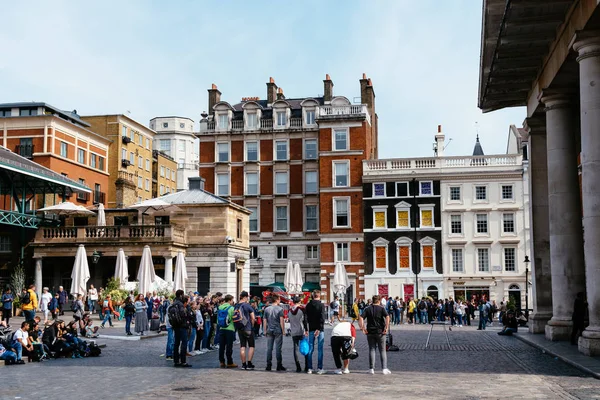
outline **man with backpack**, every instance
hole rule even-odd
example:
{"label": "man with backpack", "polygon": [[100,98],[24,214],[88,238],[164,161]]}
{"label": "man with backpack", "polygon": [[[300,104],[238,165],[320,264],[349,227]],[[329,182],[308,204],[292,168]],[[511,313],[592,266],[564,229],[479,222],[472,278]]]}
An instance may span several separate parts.
{"label": "man with backpack", "polygon": [[480,299],[478,307],[479,313],[479,326],[477,330],[485,330],[487,321],[488,320],[489,308],[486,302],[485,302],[481,300]]}
{"label": "man with backpack", "polygon": [[428,322],[428,316],[427,303],[425,298],[423,298],[419,301],[418,306],[417,306],[421,323],[422,324],[427,324]]}
{"label": "man with backpack", "polygon": [[168,318],[174,332],[174,367],[192,367],[186,361],[188,339],[189,317],[187,313],[187,305],[189,300],[188,296],[184,296],[184,291],[180,289],[176,291],[176,297],[173,303],[168,310]]}
{"label": "man with backpack", "polygon": [[317,374],[325,374],[323,367],[324,327],[325,319],[323,315],[324,311],[323,305],[320,299],[320,290],[314,290],[311,295],[312,299],[306,306],[306,316],[309,333],[308,337],[309,345],[309,352],[307,356],[308,362],[308,368],[307,373],[312,375],[312,358],[315,345],[314,342],[316,338],[318,342],[318,365]]}
{"label": "man with backpack", "polygon": [[38,299],[35,290],[35,285],[30,285],[28,290],[23,289],[23,294],[20,299],[21,303],[21,308],[23,312],[26,321],[33,320],[38,303]]}
{"label": "man with backpack", "polygon": [[[219,359],[221,368],[237,368],[237,364],[234,364],[232,356],[233,352],[233,343],[235,339],[235,329],[233,321],[234,312],[233,301],[233,296],[228,294],[224,298],[223,303],[219,306],[217,314],[217,324],[219,328]],[[225,364],[225,355],[227,358],[227,364]]]}
{"label": "man with backpack", "polygon": [[235,307],[233,319],[234,325],[237,331],[240,342],[240,356],[242,363],[242,369],[247,370],[253,370],[255,367],[252,362],[255,349],[255,338],[253,328],[255,321],[255,317],[254,308],[248,303],[249,297],[248,292],[243,291],[240,293],[239,302]]}

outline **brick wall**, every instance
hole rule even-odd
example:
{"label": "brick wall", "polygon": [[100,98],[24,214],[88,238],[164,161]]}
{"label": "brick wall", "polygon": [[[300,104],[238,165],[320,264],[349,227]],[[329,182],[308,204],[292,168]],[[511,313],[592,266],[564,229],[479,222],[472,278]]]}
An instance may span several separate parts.
{"label": "brick wall", "polygon": [[204,187],[206,191],[213,193],[215,193],[215,168],[213,167],[200,167],[200,171],[199,172],[201,177],[205,179],[205,185]]}
{"label": "brick wall", "polygon": [[231,161],[234,162],[240,162],[244,161],[244,142],[240,140],[236,140],[231,142]]}
{"label": "brick wall", "polygon": [[273,159],[273,141],[271,140],[261,140],[260,143],[260,160],[263,161],[272,161]]}
{"label": "brick wall", "polygon": [[239,166],[237,167],[231,167],[231,177],[230,179],[231,183],[231,196],[242,196],[244,193],[244,167]]}
{"label": "brick wall", "polygon": [[290,199],[290,231],[295,232],[303,232],[303,222],[304,218],[303,207],[303,199]]}
{"label": "brick wall", "polygon": [[[261,195],[273,195],[273,166],[260,166],[260,191]],[[262,158],[262,152],[261,155]]]}
{"label": "brick wall", "polygon": [[215,162],[215,143],[213,142],[201,142],[200,145],[200,163],[211,163]]}
{"label": "brick wall", "polygon": [[260,232],[270,232],[274,230],[273,219],[273,200],[260,200]]}
{"label": "brick wall", "polygon": [[293,160],[301,160],[303,155],[303,141],[300,137],[296,139],[290,139],[289,143],[290,147],[289,151],[290,153],[290,159]]}
{"label": "brick wall", "polygon": [[290,194],[303,194],[303,166],[299,164],[297,165],[290,165],[290,171],[289,175],[290,183],[289,181],[290,187]]}

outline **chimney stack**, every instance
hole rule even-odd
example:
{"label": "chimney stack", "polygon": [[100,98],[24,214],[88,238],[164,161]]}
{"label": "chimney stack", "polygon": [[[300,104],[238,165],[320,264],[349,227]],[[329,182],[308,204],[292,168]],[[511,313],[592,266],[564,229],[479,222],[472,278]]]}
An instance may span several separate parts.
{"label": "chimney stack", "polygon": [[331,79],[329,74],[326,74],[326,79],[322,82],[324,82],[324,93],[323,98],[324,96],[324,102],[327,103],[331,102],[333,95],[333,88],[334,84],[332,80]]}
{"label": "chimney stack", "polygon": [[363,73],[362,78],[359,82],[360,82],[361,92],[361,104],[367,104],[370,113],[373,118],[375,111],[375,96],[371,80],[370,78],[367,78],[366,73]]}
{"label": "chimney stack", "polygon": [[266,85],[267,85],[267,104],[271,104],[276,100],[277,96],[277,86],[275,83],[274,79],[270,76],[269,81]]}
{"label": "chimney stack", "polygon": [[280,100],[285,99],[284,93],[282,88],[280,88],[282,87],[278,88],[277,95],[277,100]]}
{"label": "chimney stack", "polygon": [[214,112],[213,108],[220,100],[221,93],[218,89],[217,87],[218,86],[213,83],[211,89],[208,89],[208,102],[209,114],[214,116]]}
{"label": "chimney stack", "polygon": [[438,130],[436,135],[435,136],[435,156],[439,157],[443,157],[444,155],[444,148],[445,136],[442,132],[442,126],[438,124]]}

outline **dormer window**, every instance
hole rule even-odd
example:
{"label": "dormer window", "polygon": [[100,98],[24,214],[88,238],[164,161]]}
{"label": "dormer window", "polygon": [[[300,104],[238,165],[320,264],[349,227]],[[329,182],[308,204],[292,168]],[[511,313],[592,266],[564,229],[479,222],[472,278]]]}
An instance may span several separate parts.
{"label": "dormer window", "polygon": [[315,123],[315,110],[307,110],[305,113],[305,121],[306,125],[314,125]]}
{"label": "dormer window", "polygon": [[226,114],[221,114],[219,115],[218,116],[218,125],[219,129],[223,130],[227,130],[228,128],[228,115]]}
{"label": "dormer window", "polygon": [[257,113],[247,113],[246,116],[246,125],[248,129],[256,129],[257,127]]}
{"label": "dormer window", "polygon": [[276,120],[277,126],[282,127],[286,126],[287,122],[287,115],[285,111],[281,111],[276,113]]}

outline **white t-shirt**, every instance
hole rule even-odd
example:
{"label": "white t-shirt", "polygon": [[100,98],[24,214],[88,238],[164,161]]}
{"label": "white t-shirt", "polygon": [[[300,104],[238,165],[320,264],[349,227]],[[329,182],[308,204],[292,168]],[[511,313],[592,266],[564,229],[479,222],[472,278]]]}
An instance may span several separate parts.
{"label": "white t-shirt", "polygon": [[15,341],[19,339],[22,339],[21,343],[27,345],[28,345],[28,336],[29,336],[27,331],[24,331],[20,329],[16,331],[13,338]]}
{"label": "white t-shirt", "polygon": [[350,322],[341,322],[336,325],[333,329],[331,335],[333,337],[351,337],[352,335],[351,330],[351,326]]}
{"label": "white t-shirt", "polygon": [[97,289],[93,288],[95,289],[89,289],[88,292],[88,298],[91,300],[98,300],[98,296]]}
{"label": "white t-shirt", "polygon": [[44,311],[48,310],[48,304],[52,299],[52,295],[49,293],[42,293],[40,300],[40,308],[43,312]]}

